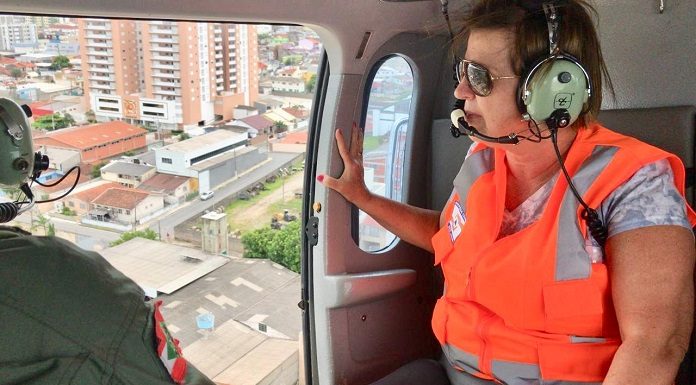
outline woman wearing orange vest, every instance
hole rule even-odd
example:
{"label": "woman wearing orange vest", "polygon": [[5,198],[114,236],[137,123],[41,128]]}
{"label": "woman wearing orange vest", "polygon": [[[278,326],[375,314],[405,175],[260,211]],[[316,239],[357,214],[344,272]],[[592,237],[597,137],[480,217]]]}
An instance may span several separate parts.
{"label": "woman wearing orange vest", "polygon": [[[445,353],[439,363],[423,360],[408,365],[375,384],[538,384],[671,385],[689,343],[693,317],[694,238],[690,228],[696,223],[696,215],[684,201],[684,167],[676,156],[604,128],[595,121],[602,99],[602,78],[608,79],[589,5],[581,0],[542,2],[503,0],[479,0],[469,9],[463,33],[454,40],[456,48],[467,46],[463,59],[456,62],[457,87],[454,94],[464,107],[454,118],[475,141],[455,181],[453,192],[442,212],[420,209],[370,194],[363,181],[361,130],[353,128],[350,151],[340,131],[336,131],[337,144],[346,168],[339,179],[321,175],[317,178],[352,202],[401,239],[435,253],[435,263],[443,267],[445,290],[434,310],[432,328]],[[578,80],[582,84],[579,92],[552,91]],[[550,114],[540,111],[552,104]],[[548,104],[533,99],[548,98]]]}

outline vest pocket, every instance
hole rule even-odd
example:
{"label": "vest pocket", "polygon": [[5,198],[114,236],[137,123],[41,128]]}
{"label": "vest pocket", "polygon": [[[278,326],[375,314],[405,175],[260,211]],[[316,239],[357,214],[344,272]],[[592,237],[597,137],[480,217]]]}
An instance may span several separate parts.
{"label": "vest pocket", "polygon": [[620,344],[617,340],[599,343],[568,343],[562,344],[540,343],[538,349],[540,370],[543,381],[554,381],[585,382],[601,384],[608,371],[614,356]]}
{"label": "vest pocket", "polygon": [[589,337],[601,337],[603,333],[603,317],[604,309],[601,292],[594,281],[588,279],[559,282],[544,286],[543,291],[545,318],[545,330],[550,333]]}

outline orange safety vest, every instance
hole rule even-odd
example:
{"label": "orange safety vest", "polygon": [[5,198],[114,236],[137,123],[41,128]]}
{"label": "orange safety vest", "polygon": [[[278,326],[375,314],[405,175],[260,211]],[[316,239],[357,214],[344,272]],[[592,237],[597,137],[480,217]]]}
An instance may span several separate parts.
{"label": "orange safety vest", "polygon": [[[505,152],[479,143],[466,160],[455,182],[455,193],[444,211],[448,222],[433,238],[436,265],[441,265],[445,278],[445,293],[438,301],[434,311],[432,326],[448,360],[457,369],[481,378],[517,385],[547,383],[559,384],[601,383],[621,342],[610,290],[607,266],[603,263],[593,263],[585,249],[585,240],[588,236],[582,208],[570,190],[564,177],[558,177],[542,215],[537,222],[514,234],[498,239],[505,205],[506,175]],[[674,173],[676,188],[684,195],[684,167],[677,157],[632,138],[620,135],[597,124],[580,130],[568,153],[565,164],[579,193],[590,207],[596,208],[615,190],[643,166],[661,159],[668,159]],[[691,225],[696,224],[696,214],[686,205]]]}

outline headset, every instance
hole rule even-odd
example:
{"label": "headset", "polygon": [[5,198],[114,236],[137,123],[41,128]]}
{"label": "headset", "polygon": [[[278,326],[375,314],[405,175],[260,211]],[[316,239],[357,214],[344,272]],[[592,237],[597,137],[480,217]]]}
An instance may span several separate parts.
{"label": "headset", "polygon": [[[538,13],[541,7],[545,16],[549,35],[549,53],[535,61],[520,77],[517,94],[517,105],[523,119],[534,125],[537,130],[530,130],[533,137],[525,137],[513,132],[506,136],[494,137],[483,134],[465,121],[464,100],[456,100],[451,115],[452,124],[450,128],[451,134],[456,138],[463,134],[475,137],[485,141],[503,144],[517,144],[523,139],[537,141],[551,138],[562,171],[573,194],[584,209],[582,214],[594,239],[603,247],[608,236],[608,232],[597,212],[585,202],[577,191],[565,166],[557,144],[558,129],[570,126],[574,122],[585,112],[592,93],[592,87],[588,72],[576,58],[560,49],[558,44],[560,19],[556,6],[561,0],[552,1],[521,0],[516,3],[531,14]],[[538,127],[539,122],[545,123],[551,135],[542,135]],[[443,2],[443,14],[446,14],[446,2]]]}
{"label": "headset", "polygon": [[[40,151],[35,153],[28,118],[32,116],[31,109],[26,105],[20,106],[10,99],[0,97],[0,187],[11,188],[18,188],[25,199],[16,196],[14,201],[0,203],[0,223],[10,222],[20,214],[28,210],[36,203],[42,203],[54,201],[63,198],[73,190],[79,181],[80,172],[79,167],[75,166],[56,182],[51,184],[44,184],[38,181],[40,174],[49,168],[49,159],[47,155],[42,155]],[[43,186],[53,186],[58,184],[74,170],[77,170],[77,178],[72,187],[64,194],[57,198],[40,201],[35,201],[30,185],[34,182]]]}
{"label": "headset", "polygon": [[546,17],[549,35],[549,54],[537,60],[521,75],[518,90],[517,105],[523,117],[526,121],[541,122],[546,122],[549,127],[563,128],[574,123],[585,110],[592,93],[591,83],[588,72],[580,62],[573,56],[560,50],[558,44],[560,19],[555,6],[552,2],[542,3],[542,8]]}

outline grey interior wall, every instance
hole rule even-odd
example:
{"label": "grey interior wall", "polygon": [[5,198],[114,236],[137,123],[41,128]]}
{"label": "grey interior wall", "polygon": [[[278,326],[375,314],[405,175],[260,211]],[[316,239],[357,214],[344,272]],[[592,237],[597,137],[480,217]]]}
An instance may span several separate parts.
{"label": "grey interior wall", "polygon": [[[688,105],[696,105],[696,0],[665,0],[665,11],[661,14],[657,11],[658,0],[602,0],[595,2],[598,13],[598,29],[603,53],[614,87],[616,96],[613,100],[605,94],[603,109],[615,108],[620,109]],[[440,89],[447,91],[439,94],[435,109],[434,119],[448,118],[453,100],[452,93],[451,61],[445,60],[441,65]]]}
{"label": "grey interior wall", "polygon": [[617,94],[616,101],[605,103],[604,108],[635,108],[686,105],[696,105],[696,31],[696,0],[665,0],[665,12],[659,15],[657,8],[658,1],[646,0],[613,0],[603,2],[597,7],[600,15],[599,30],[603,51]]}

